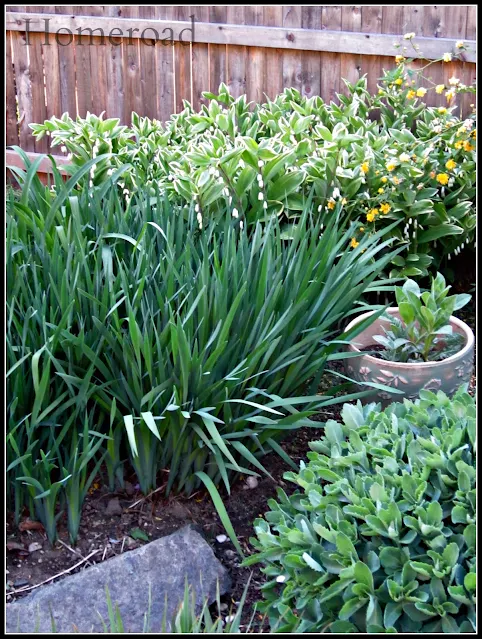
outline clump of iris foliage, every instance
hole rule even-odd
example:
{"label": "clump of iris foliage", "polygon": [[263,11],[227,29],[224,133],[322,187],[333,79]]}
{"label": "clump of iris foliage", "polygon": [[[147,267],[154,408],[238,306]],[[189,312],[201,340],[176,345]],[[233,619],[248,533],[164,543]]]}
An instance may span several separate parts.
{"label": "clump of iris foliage", "polygon": [[96,475],[103,473],[112,489],[123,481],[126,464],[134,469],[144,494],[164,483],[166,494],[175,491],[190,494],[204,484],[223,509],[216,487],[222,486],[228,491],[235,475],[265,472],[261,459],[272,449],[291,462],[277,442],[291,429],[308,424],[315,409],[342,400],[333,396],[347,385],[334,386],[325,398],[314,393],[327,363],[338,356],[344,340],[354,335],[339,334],[339,324],[360,308],[359,300],[365,292],[386,289],[391,282],[376,280],[391,258],[391,225],[365,237],[354,250],[349,244],[355,228],[339,205],[323,228],[313,216],[313,195],[306,197],[298,223],[288,240],[276,217],[266,224],[256,223],[250,233],[229,213],[223,198],[200,230],[195,204],[188,210],[178,208],[157,190],[139,188],[127,202],[116,186],[129,167],[120,166],[110,180],[92,188],[85,179],[106,156],[87,160],[65,184],[56,170],[52,187],[43,186],[36,175],[37,161],[25,171],[16,170],[22,193],[7,201],[7,454],[8,504],[18,520],[25,508],[43,523],[50,539],[55,540],[58,518],[66,515],[72,541],[77,537],[83,500]]}

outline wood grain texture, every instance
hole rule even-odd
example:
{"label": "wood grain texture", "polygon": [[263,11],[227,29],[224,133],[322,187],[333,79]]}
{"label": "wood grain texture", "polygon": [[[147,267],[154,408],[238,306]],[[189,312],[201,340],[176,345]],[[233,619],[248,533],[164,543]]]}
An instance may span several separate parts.
{"label": "wood grain texture", "polygon": [[[321,66],[322,54],[318,52],[311,52],[307,51],[302,53],[301,60],[301,79],[302,83],[301,90],[303,96],[310,97],[320,94],[321,88]],[[321,30],[322,16],[322,6],[303,6],[301,9],[301,27],[304,29]]]}
{"label": "wood grain texture", "polygon": [[[236,97],[246,94],[246,78],[247,50],[246,46],[234,46],[227,46],[227,83],[231,94]],[[245,11],[246,7],[242,6],[231,6],[227,8],[227,21],[229,24],[240,25],[244,24],[245,18]]]}
{"label": "wood grain texture", "polygon": [[[265,49],[258,46],[251,46],[247,48],[247,60],[246,81],[247,99],[251,102],[261,102],[264,98],[264,71],[266,62]],[[264,11],[262,6],[245,6],[245,24],[254,26],[263,24],[264,18]]]}
{"label": "wood grain texture", "polygon": [[[469,50],[462,53],[463,60],[445,64],[430,64],[419,83],[431,89],[426,97],[429,105],[445,104],[445,96],[435,94],[433,87],[455,75],[466,84],[471,84],[475,74],[476,46],[476,7],[463,5],[417,6],[320,6],[140,6],[23,6],[7,7],[7,86],[7,142],[18,142],[28,150],[49,150],[47,138],[35,144],[28,125],[67,111],[73,116],[106,111],[106,117],[117,117],[129,124],[132,110],[165,121],[189,99],[197,111],[204,101],[202,91],[217,92],[220,82],[226,82],[235,97],[246,93],[249,101],[263,102],[266,95],[273,98],[288,86],[297,88],[305,96],[320,95],[329,102],[343,89],[342,77],[354,82],[366,72],[369,91],[374,92],[383,68],[391,68],[398,50],[393,46],[396,40],[401,41],[407,55],[416,53],[401,36],[412,30],[416,35],[415,41],[428,61],[438,58],[446,51],[454,51],[457,40],[469,42]],[[176,37],[182,29],[191,28],[190,15],[195,15],[195,42],[186,47],[168,46],[141,38],[144,30],[155,28],[163,39],[162,31],[172,28]],[[78,28],[117,30],[112,41],[85,33],[79,39]],[[470,111],[473,94],[458,98],[465,114]],[[25,44],[26,19],[29,19],[31,45],[27,53]],[[48,47],[44,42],[45,18],[50,20],[50,35]],[[412,66],[419,69],[423,64],[417,60]],[[59,28],[64,34],[54,36]],[[16,122],[18,105],[20,122]]]}
{"label": "wood grain texture", "polygon": [[[341,81],[341,55],[338,53],[324,53],[321,58],[321,95],[326,102],[338,102],[337,95],[340,91]],[[323,6],[322,13],[322,29],[332,31],[341,30],[341,6]]]}
{"label": "wood grain texture", "polygon": [[28,125],[37,119],[33,112],[32,90],[28,59],[25,33],[18,32],[12,34],[12,48],[16,85],[18,115],[19,143],[22,148],[27,151],[34,151],[34,140]]}
{"label": "wood grain texture", "polygon": [[[164,44],[160,41],[156,46],[157,97],[157,108],[158,114],[157,119],[164,122],[175,112],[175,87],[174,64],[174,47],[169,44]],[[155,6],[155,17],[159,20],[172,20],[174,16],[174,7]],[[160,28],[161,34],[161,39],[167,38],[168,34],[167,32],[163,34]]]}
{"label": "wood grain texture", "polygon": [[18,145],[19,143],[17,116],[16,95],[15,74],[12,57],[12,34],[7,33],[6,42],[6,141],[7,145]]}
{"label": "wood grain texture", "polygon": [[[200,110],[201,106],[207,103],[207,99],[203,98],[202,93],[210,90],[209,52],[209,45],[204,43],[193,42],[192,47],[192,79],[193,105],[195,110]],[[209,8],[206,6],[195,6],[191,7],[197,25],[198,22],[209,22]]]}
{"label": "wood grain texture", "polygon": [[[226,83],[227,79],[227,55],[226,44],[209,44],[210,85],[210,89],[213,93],[217,94],[221,83]],[[219,6],[209,6],[209,19],[210,23],[221,24],[226,24],[227,16],[227,7]],[[207,25],[199,25],[198,32],[201,27]]]}

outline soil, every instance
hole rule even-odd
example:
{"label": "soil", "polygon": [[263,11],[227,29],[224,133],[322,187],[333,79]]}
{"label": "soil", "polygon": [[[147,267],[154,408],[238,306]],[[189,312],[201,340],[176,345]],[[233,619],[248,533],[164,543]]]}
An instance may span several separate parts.
{"label": "soil", "polygon": [[374,344],[370,345],[360,349],[363,352],[370,352],[370,355],[378,359],[383,359],[383,358],[380,353],[384,351],[385,350],[384,346],[377,344]]}
{"label": "soil", "polygon": [[[229,607],[222,614],[230,614],[229,609],[235,610],[248,580],[252,576],[243,612],[242,622],[246,628],[251,619],[256,601],[262,599],[260,589],[266,579],[258,566],[243,568],[236,550],[229,540],[219,543],[215,537],[226,534],[208,494],[201,490],[189,498],[181,497],[166,499],[161,490],[145,498],[140,492],[133,476],[122,491],[110,493],[100,477],[85,501],[78,542],[74,548],[70,545],[65,524],[59,525],[59,541],[51,548],[43,529],[21,530],[15,526],[11,514],[7,519],[7,602],[26,595],[31,591],[19,592],[22,588],[38,584],[57,575],[59,579],[123,552],[127,552],[147,542],[131,537],[136,535],[135,528],[143,531],[151,541],[171,533],[190,522],[201,529],[217,557],[228,568],[232,581],[232,592],[220,600]],[[256,487],[248,488],[244,477],[233,485],[231,495],[224,502],[238,539],[246,555],[255,552],[249,540],[253,533],[253,521],[268,510],[267,501],[276,496],[276,488],[280,485],[287,494],[293,493],[296,487],[283,479],[283,474],[290,468],[277,454],[271,453],[262,460],[273,479],[261,476]],[[282,444],[283,448],[296,464],[306,457],[309,442],[317,439],[322,431],[322,423],[330,419],[340,419],[341,402],[312,418],[320,424],[320,428],[303,428],[290,435]],[[473,302],[457,314],[475,330],[475,306]],[[267,622],[256,613],[250,632],[268,632]],[[343,380],[327,373],[318,392],[322,393]],[[95,550],[99,552],[74,570],[70,569]],[[474,395],[476,379],[474,375],[469,390]],[[341,370],[341,364],[333,361],[331,368]]]}

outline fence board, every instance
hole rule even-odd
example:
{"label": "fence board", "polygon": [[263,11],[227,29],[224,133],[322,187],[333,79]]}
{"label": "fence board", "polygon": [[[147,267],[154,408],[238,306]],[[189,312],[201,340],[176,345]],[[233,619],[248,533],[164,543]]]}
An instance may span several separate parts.
{"label": "fence board", "polygon": [[[209,57],[208,44],[196,42],[192,44],[192,79],[193,105],[195,110],[200,110],[202,104],[206,104],[207,100],[202,97],[202,93],[208,91],[210,86],[209,67]],[[196,22],[209,22],[209,10],[207,6],[191,6]]]}
{"label": "fence board", "polygon": [[[340,92],[341,78],[340,79],[341,69],[341,57],[339,53],[325,53],[322,58],[321,71],[321,96],[328,102],[337,101],[336,95]],[[341,30],[341,6],[323,6],[322,13],[322,29],[331,30]]]}
{"label": "fence board", "polygon": [[[209,44],[210,85],[210,91],[217,94],[220,83],[226,83],[227,78],[226,65],[226,44]],[[226,23],[227,19],[227,7],[219,6],[209,6],[209,19],[211,23]]]}
{"label": "fence board", "polygon": [[15,73],[18,108],[19,144],[25,150],[34,151],[34,142],[28,124],[34,121],[31,83],[25,33],[14,33],[12,40],[12,48]]}
{"label": "fence board", "polygon": [[[72,44],[74,37],[67,33],[60,34],[56,33],[54,37],[48,38],[57,42],[58,46],[59,76],[61,108],[62,112],[68,112],[76,115],[77,111],[75,66],[74,47]],[[75,7],[69,6],[55,6],[55,13],[62,15],[73,13]]]}
{"label": "fence board", "polygon": [[[268,95],[272,99],[286,87],[295,87],[308,96],[319,94],[329,102],[343,89],[342,76],[354,83],[365,72],[369,90],[374,92],[383,68],[392,68],[397,50],[393,45],[395,40],[401,41],[408,56],[411,45],[400,36],[409,31],[416,32],[415,42],[428,60],[440,57],[444,51],[453,51],[457,40],[469,41],[471,50],[463,53],[465,61],[427,66],[425,86],[445,82],[453,75],[469,85],[475,73],[476,6],[320,6],[97,6],[38,6],[7,7],[7,76],[7,142],[20,144],[29,151],[47,150],[49,141],[45,139],[35,145],[27,125],[67,111],[72,115],[105,111],[108,117],[118,116],[125,124],[130,122],[132,110],[164,121],[181,108],[183,99],[188,99],[198,110],[202,102],[202,91],[216,92],[221,82],[225,82],[234,96],[247,94],[248,100],[260,102]],[[158,40],[153,47],[142,31],[155,28],[162,39],[162,30],[172,28],[177,35],[181,29],[191,28],[190,17],[193,13],[195,17],[194,42],[187,46],[165,46]],[[79,38],[75,30],[103,28],[107,34],[115,28],[114,43],[86,34]],[[445,104],[445,97],[430,91],[428,104]],[[469,112],[475,97],[469,95],[460,100],[464,113]],[[45,17],[50,20],[50,41],[47,47],[44,43]],[[25,31],[28,18],[31,47],[25,47]],[[70,39],[65,29],[75,32],[73,44],[65,46]],[[55,32],[62,27],[63,35],[55,36]]]}
{"label": "fence board", "polygon": [[[264,81],[265,93],[270,99],[274,99],[283,89],[283,76],[281,60],[282,60],[280,49],[266,49],[265,58]],[[264,25],[270,27],[276,27],[281,26],[283,17],[283,7],[279,6],[264,6]]]}
{"label": "fence board", "polygon": [[[174,66],[174,47],[158,42],[156,45],[156,53],[158,89],[157,101],[158,119],[164,122],[175,112],[175,89]],[[156,19],[172,19],[174,14],[174,7],[155,6]],[[161,34],[161,38],[166,38],[167,34]]]}
{"label": "fence board", "polygon": [[[282,57],[283,88],[288,87],[292,87],[301,92],[302,88],[302,55],[301,51],[283,51]],[[283,26],[289,28],[300,28],[302,25],[301,6],[283,6]]]}
{"label": "fence board", "polygon": [[6,44],[6,139],[7,145],[18,145],[19,141],[17,125],[17,114],[15,76],[12,58],[12,34],[7,33]]}
{"label": "fence board", "polygon": [[[227,73],[228,85],[230,92],[233,96],[238,97],[246,93],[246,73],[247,47],[243,46],[229,46],[227,49]],[[244,24],[246,7],[242,6],[231,6],[227,8],[227,22],[233,24]]]}
{"label": "fence board", "polygon": [[[353,83],[357,82],[361,76],[361,60],[359,55],[341,53],[340,68],[341,78]],[[361,10],[359,6],[342,6],[342,27],[343,31],[361,31]],[[342,93],[347,94],[348,89],[343,82],[340,88]]]}
{"label": "fence board", "polygon": [[[247,48],[247,67],[246,78],[247,86],[246,88],[248,101],[261,102],[264,97],[263,93],[264,83],[265,55],[265,49],[258,46],[252,46]],[[255,26],[263,23],[264,15],[263,6],[245,6],[245,24]]]}
{"label": "fence board", "polygon": [[[321,88],[321,63],[322,55],[318,52],[310,52],[308,51],[303,53],[301,60],[302,72],[302,84],[301,91],[304,96],[309,97],[320,94]],[[322,6],[303,6],[301,14],[301,24],[302,28],[320,30],[322,19]]]}

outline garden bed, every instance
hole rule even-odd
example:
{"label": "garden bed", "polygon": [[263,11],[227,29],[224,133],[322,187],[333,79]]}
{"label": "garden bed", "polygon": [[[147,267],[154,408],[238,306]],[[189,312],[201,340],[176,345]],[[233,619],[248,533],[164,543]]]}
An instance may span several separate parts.
{"label": "garden bed", "polygon": [[[89,563],[97,563],[133,549],[146,542],[141,539],[132,539],[140,530],[152,541],[169,534],[187,524],[193,524],[201,530],[221,562],[228,568],[232,581],[232,592],[221,600],[230,607],[238,603],[251,574],[252,576],[243,613],[243,624],[247,625],[250,621],[255,603],[261,598],[259,590],[266,579],[258,566],[246,568],[240,566],[240,559],[230,539],[220,543],[215,538],[226,533],[208,494],[201,490],[189,498],[179,497],[166,500],[160,491],[145,499],[132,483],[126,483],[126,490],[115,493],[109,493],[107,487],[98,485],[86,499],[78,543],[74,548],[70,547],[66,526],[59,527],[59,540],[53,549],[42,530],[26,530],[19,533],[10,517],[7,523],[7,543],[23,546],[26,551],[10,550],[7,556],[7,602],[28,594],[31,590],[22,590],[59,575],[64,576],[88,568]],[[266,512],[268,500],[275,497],[277,486],[281,486],[288,495],[295,491],[295,486],[283,480],[283,474],[290,468],[277,454],[271,453],[263,460],[266,468],[276,481],[262,475],[255,488],[248,488],[243,478],[234,485],[231,495],[225,501],[226,508],[241,546],[247,555],[254,551],[248,539],[253,535],[253,521]],[[305,458],[309,442],[316,439],[321,430],[302,428],[289,436],[282,446],[295,463]],[[332,406],[315,416],[314,421],[326,422],[329,418],[339,420],[342,404]],[[458,315],[475,331],[475,303],[473,299]],[[260,616],[255,618],[252,629],[268,631],[267,623]],[[321,393],[338,380],[327,373],[322,382]],[[97,554],[74,570],[69,569],[97,549]],[[468,392],[475,396],[476,384],[475,368]],[[35,543],[40,548],[29,554],[28,546]],[[334,367],[340,369],[341,365],[335,362]],[[120,513],[111,515],[112,510]]]}

